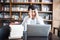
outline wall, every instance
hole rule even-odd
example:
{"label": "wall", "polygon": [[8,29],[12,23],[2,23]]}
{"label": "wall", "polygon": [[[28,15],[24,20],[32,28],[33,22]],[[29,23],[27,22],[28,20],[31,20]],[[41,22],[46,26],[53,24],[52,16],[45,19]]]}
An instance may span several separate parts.
{"label": "wall", "polygon": [[59,27],[60,23],[60,0],[53,0],[53,27]]}
{"label": "wall", "polygon": [[53,27],[59,27],[60,21],[60,0],[53,0]]}

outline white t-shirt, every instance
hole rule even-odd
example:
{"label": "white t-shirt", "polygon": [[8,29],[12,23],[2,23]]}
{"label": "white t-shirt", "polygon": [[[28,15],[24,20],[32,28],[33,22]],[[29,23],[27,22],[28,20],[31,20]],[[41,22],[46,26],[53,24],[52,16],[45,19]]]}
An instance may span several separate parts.
{"label": "white t-shirt", "polygon": [[44,22],[42,18],[41,17],[32,19],[27,16],[26,16],[23,21],[22,24],[24,27],[24,31],[28,30],[27,29],[27,24],[39,24],[44,25]]}

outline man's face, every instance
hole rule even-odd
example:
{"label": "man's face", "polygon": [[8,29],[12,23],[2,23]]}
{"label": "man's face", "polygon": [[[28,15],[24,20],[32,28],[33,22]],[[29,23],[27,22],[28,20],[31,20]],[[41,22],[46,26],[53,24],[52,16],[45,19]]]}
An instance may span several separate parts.
{"label": "man's face", "polygon": [[31,17],[36,16],[35,10],[34,11],[33,9],[31,14],[33,16]]}
{"label": "man's face", "polygon": [[35,18],[36,17],[36,13],[35,10],[29,10],[29,13],[30,17]]}

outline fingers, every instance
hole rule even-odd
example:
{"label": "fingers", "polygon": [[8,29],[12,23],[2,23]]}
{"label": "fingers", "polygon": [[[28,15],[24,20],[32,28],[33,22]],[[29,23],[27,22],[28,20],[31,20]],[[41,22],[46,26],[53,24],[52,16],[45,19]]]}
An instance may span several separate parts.
{"label": "fingers", "polygon": [[31,8],[29,12],[30,18],[32,18],[32,14],[31,16],[32,12],[32,11]]}
{"label": "fingers", "polygon": [[36,16],[38,16],[38,10],[36,9],[35,8]]}
{"label": "fingers", "polygon": [[36,13],[38,13],[38,11],[39,10],[35,9]]}

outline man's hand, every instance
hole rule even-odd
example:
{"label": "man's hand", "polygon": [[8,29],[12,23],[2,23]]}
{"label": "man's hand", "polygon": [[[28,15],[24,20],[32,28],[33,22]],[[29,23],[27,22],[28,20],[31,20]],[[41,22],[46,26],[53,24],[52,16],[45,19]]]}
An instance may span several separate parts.
{"label": "man's hand", "polygon": [[32,17],[32,10],[30,8],[29,15],[31,19]]}
{"label": "man's hand", "polygon": [[38,11],[39,10],[35,9],[36,14],[36,18],[38,18],[39,17],[38,12]]}

